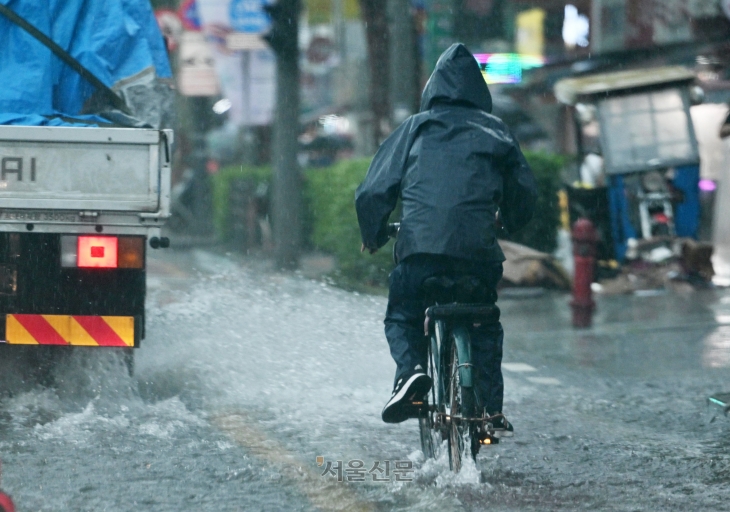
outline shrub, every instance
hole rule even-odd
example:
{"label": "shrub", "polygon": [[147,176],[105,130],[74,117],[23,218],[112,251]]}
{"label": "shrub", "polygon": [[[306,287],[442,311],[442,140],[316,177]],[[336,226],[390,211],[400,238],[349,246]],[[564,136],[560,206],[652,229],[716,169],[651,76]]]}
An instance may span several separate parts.
{"label": "shrub", "polygon": [[228,240],[231,235],[231,209],[229,203],[230,192],[234,181],[239,180],[248,180],[253,182],[257,185],[263,183],[270,183],[271,177],[271,167],[265,167],[229,166],[221,169],[212,176],[212,185],[213,219],[216,236],[221,240]]}
{"label": "shrub", "polygon": [[[343,160],[330,167],[312,169],[305,171],[305,233],[308,238],[306,244],[336,257],[337,272],[340,282],[349,285],[356,283],[378,286],[387,285],[387,275],[393,267],[391,242],[374,255],[362,254],[359,250],[361,243],[354,202],[355,190],[364,179],[371,159]],[[536,177],[538,188],[538,198],[534,217],[526,227],[511,236],[511,240],[541,251],[552,253],[556,247],[556,237],[559,224],[559,210],[557,193],[561,185],[561,173],[567,161],[564,156],[526,151],[525,155]],[[213,176],[214,208],[215,224],[218,235],[226,239],[230,233],[230,209],[228,203],[230,185],[237,179],[249,179],[259,183],[271,180],[271,168],[228,167]],[[397,208],[391,219],[400,217]]]}
{"label": "shrub", "polygon": [[521,230],[509,236],[509,240],[522,244],[537,250],[552,254],[557,246],[557,232],[560,221],[560,211],[558,201],[558,192],[561,187],[561,177],[562,171],[567,162],[567,157],[543,152],[525,152],[525,156],[534,173],[537,182],[538,196],[534,215],[531,221]]}
{"label": "shrub", "polygon": [[391,242],[374,255],[360,253],[361,239],[355,210],[354,197],[356,189],[364,178],[371,159],[343,160],[331,167],[309,170],[306,176],[306,198],[310,213],[312,225],[311,240],[313,246],[336,257],[338,275],[349,282],[357,282],[369,285],[383,285],[387,283],[387,276],[393,266]]}

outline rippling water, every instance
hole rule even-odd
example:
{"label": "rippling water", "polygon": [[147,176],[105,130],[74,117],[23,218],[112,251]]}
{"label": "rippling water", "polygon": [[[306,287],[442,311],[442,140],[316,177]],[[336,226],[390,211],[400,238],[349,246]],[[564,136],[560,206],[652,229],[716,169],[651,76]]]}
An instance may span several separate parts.
{"label": "rippling water", "polygon": [[[712,423],[700,419],[705,394],[729,376],[727,369],[693,370],[685,375],[613,376],[614,364],[603,363],[622,351],[607,350],[605,343],[639,344],[637,353],[651,361],[651,344],[636,337],[615,338],[609,331],[587,340],[558,339],[521,332],[514,319],[528,311],[559,309],[563,298],[505,304],[508,326],[504,360],[519,363],[506,372],[506,411],[518,430],[515,438],[485,451],[458,476],[449,472],[447,458],[423,461],[414,421],[394,426],[380,422],[380,409],[389,396],[394,368],[382,331],[385,298],[351,293],[298,275],[273,273],[264,262],[235,260],[201,251],[172,254],[151,263],[146,340],[136,354],[136,375],[130,379],[119,355],[111,350],[74,350],[53,369],[53,385],[43,385],[29,371],[41,364],[30,354],[8,357],[8,346],[0,354],[0,457],[3,461],[3,486],[24,510],[483,510],[487,504],[494,510],[679,510],[691,504],[722,511],[730,472],[728,424],[721,419]],[[336,462],[361,461],[368,470],[376,464],[413,464],[412,482],[397,481],[392,473],[385,482],[373,482],[369,472],[363,482],[341,483],[322,472]],[[720,347],[717,331],[706,327],[687,331],[699,355],[707,338]],[[584,363],[564,365],[569,355]],[[669,361],[667,345],[662,345],[662,359]]]}

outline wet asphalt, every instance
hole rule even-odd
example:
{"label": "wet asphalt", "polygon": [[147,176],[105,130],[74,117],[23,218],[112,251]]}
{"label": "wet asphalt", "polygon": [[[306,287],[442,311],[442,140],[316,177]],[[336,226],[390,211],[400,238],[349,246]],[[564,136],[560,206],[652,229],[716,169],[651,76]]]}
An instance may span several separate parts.
{"label": "wet asphalt", "polygon": [[[389,395],[394,367],[381,329],[386,297],[347,292],[309,274],[275,273],[267,261],[199,250],[154,252],[149,266],[147,338],[135,355],[135,377],[129,377],[114,351],[75,350],[53,369],[53,383],[39,381],[33,357],[0,345],[0,458],[3,464],[2,488],[13,496],[20,511],[51,510],[505,510],[730,510],[730,419],[706,407],[709,394],[730,389],[730,291],[722,289],[598,297],[593,328],[572,329],[568,295],[554,291],[534,295],[505,290],[500,299],[504,328],[505,412],[516,427],[515,438],[481,451],[476,463],[457,476],[450,474],[446,460],[423,461],[415,422],[387,426],[379,420],[380,409]],[[337,480],[337,463],[365,468],[363,481]],[[391,469],[374,482],[376,467]]]}

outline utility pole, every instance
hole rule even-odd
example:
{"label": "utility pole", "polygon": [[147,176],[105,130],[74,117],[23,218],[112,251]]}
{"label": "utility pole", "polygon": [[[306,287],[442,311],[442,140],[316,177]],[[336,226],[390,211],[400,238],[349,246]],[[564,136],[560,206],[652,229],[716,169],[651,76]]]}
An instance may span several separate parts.
{"label": "utility pole", "polygon": [[212,114],[209,97],[198,96],[189,98],[189,103],[193,116],[193,123],[190,135],[192,143],[192,151],[189,157],[189,164],[193,171],[190,186],[189,206],[191,211],[191,222],[187,226],[189,233],[197,237],[205,237],[210,235],[213,229],[212,218],[212,186],[207,170],[208,150],[206,140],[206,135],[212,126],[211,118]]}
{"label": "utility pole", "polygon": [[389,133],[389,122],[391,115],[389,92],[390,87],[389,36],[387,13],[387,0],[360,0],[360,6],[363,18],[366,24],[366,35],[368,51],[368,58],[370,73],[370,104],[373,115],[373,135],[376,149]]}
{"label": "utility pole", "polygon": [[590,19],[590,30],[589,34],[590,40],[590,49],[592,54],[598,54],[602,53],[603,49],[602,41],[603,37],[602,22],[603,7],[602,0],[592,0],[591,4]]}
{"label": "utility pole", "polygon": [[654,14],[655,3],[642,0],[626,0],[626,16],[627,26],[626,39],[625,43],[627,48],[636,48],[649,47],[653,45],[654,27]]}
{"label": "utility pole", "polygon": [[270,31],[263,36],[276,54],[277,64],[276,104],[273,131],[272,155],[273,167],[272,225],[275,248],[275,261],[278,268],[294,268],[298,266],[299,253],[301,245],[302,217],[302,180],[297,159],[300,103],[298,32],[298,25],[301,8],[301,0],[280,0],[264,7],[272,22]]}

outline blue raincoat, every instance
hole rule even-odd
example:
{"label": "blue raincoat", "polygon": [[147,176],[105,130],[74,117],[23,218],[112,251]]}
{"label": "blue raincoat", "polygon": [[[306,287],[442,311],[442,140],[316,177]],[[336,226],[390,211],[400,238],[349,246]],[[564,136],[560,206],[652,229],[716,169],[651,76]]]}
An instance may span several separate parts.
{"label": "blue raincoat", "polygon": [[[172,76],[163,39],[148,0],[43,0],[30,2],[26,0],[0,0],[2,4],[8,7],[42,32],[67,52],[110,88],[117,86],[141,74],[152,72],[159,78],[168,78]],[[0,14],[0,124],[53,125],[71,124],[57,116],[77,117],[96,89],[32,36]],[[105,121],[97,117],[79,117],[79,123],[94,124]]]}

